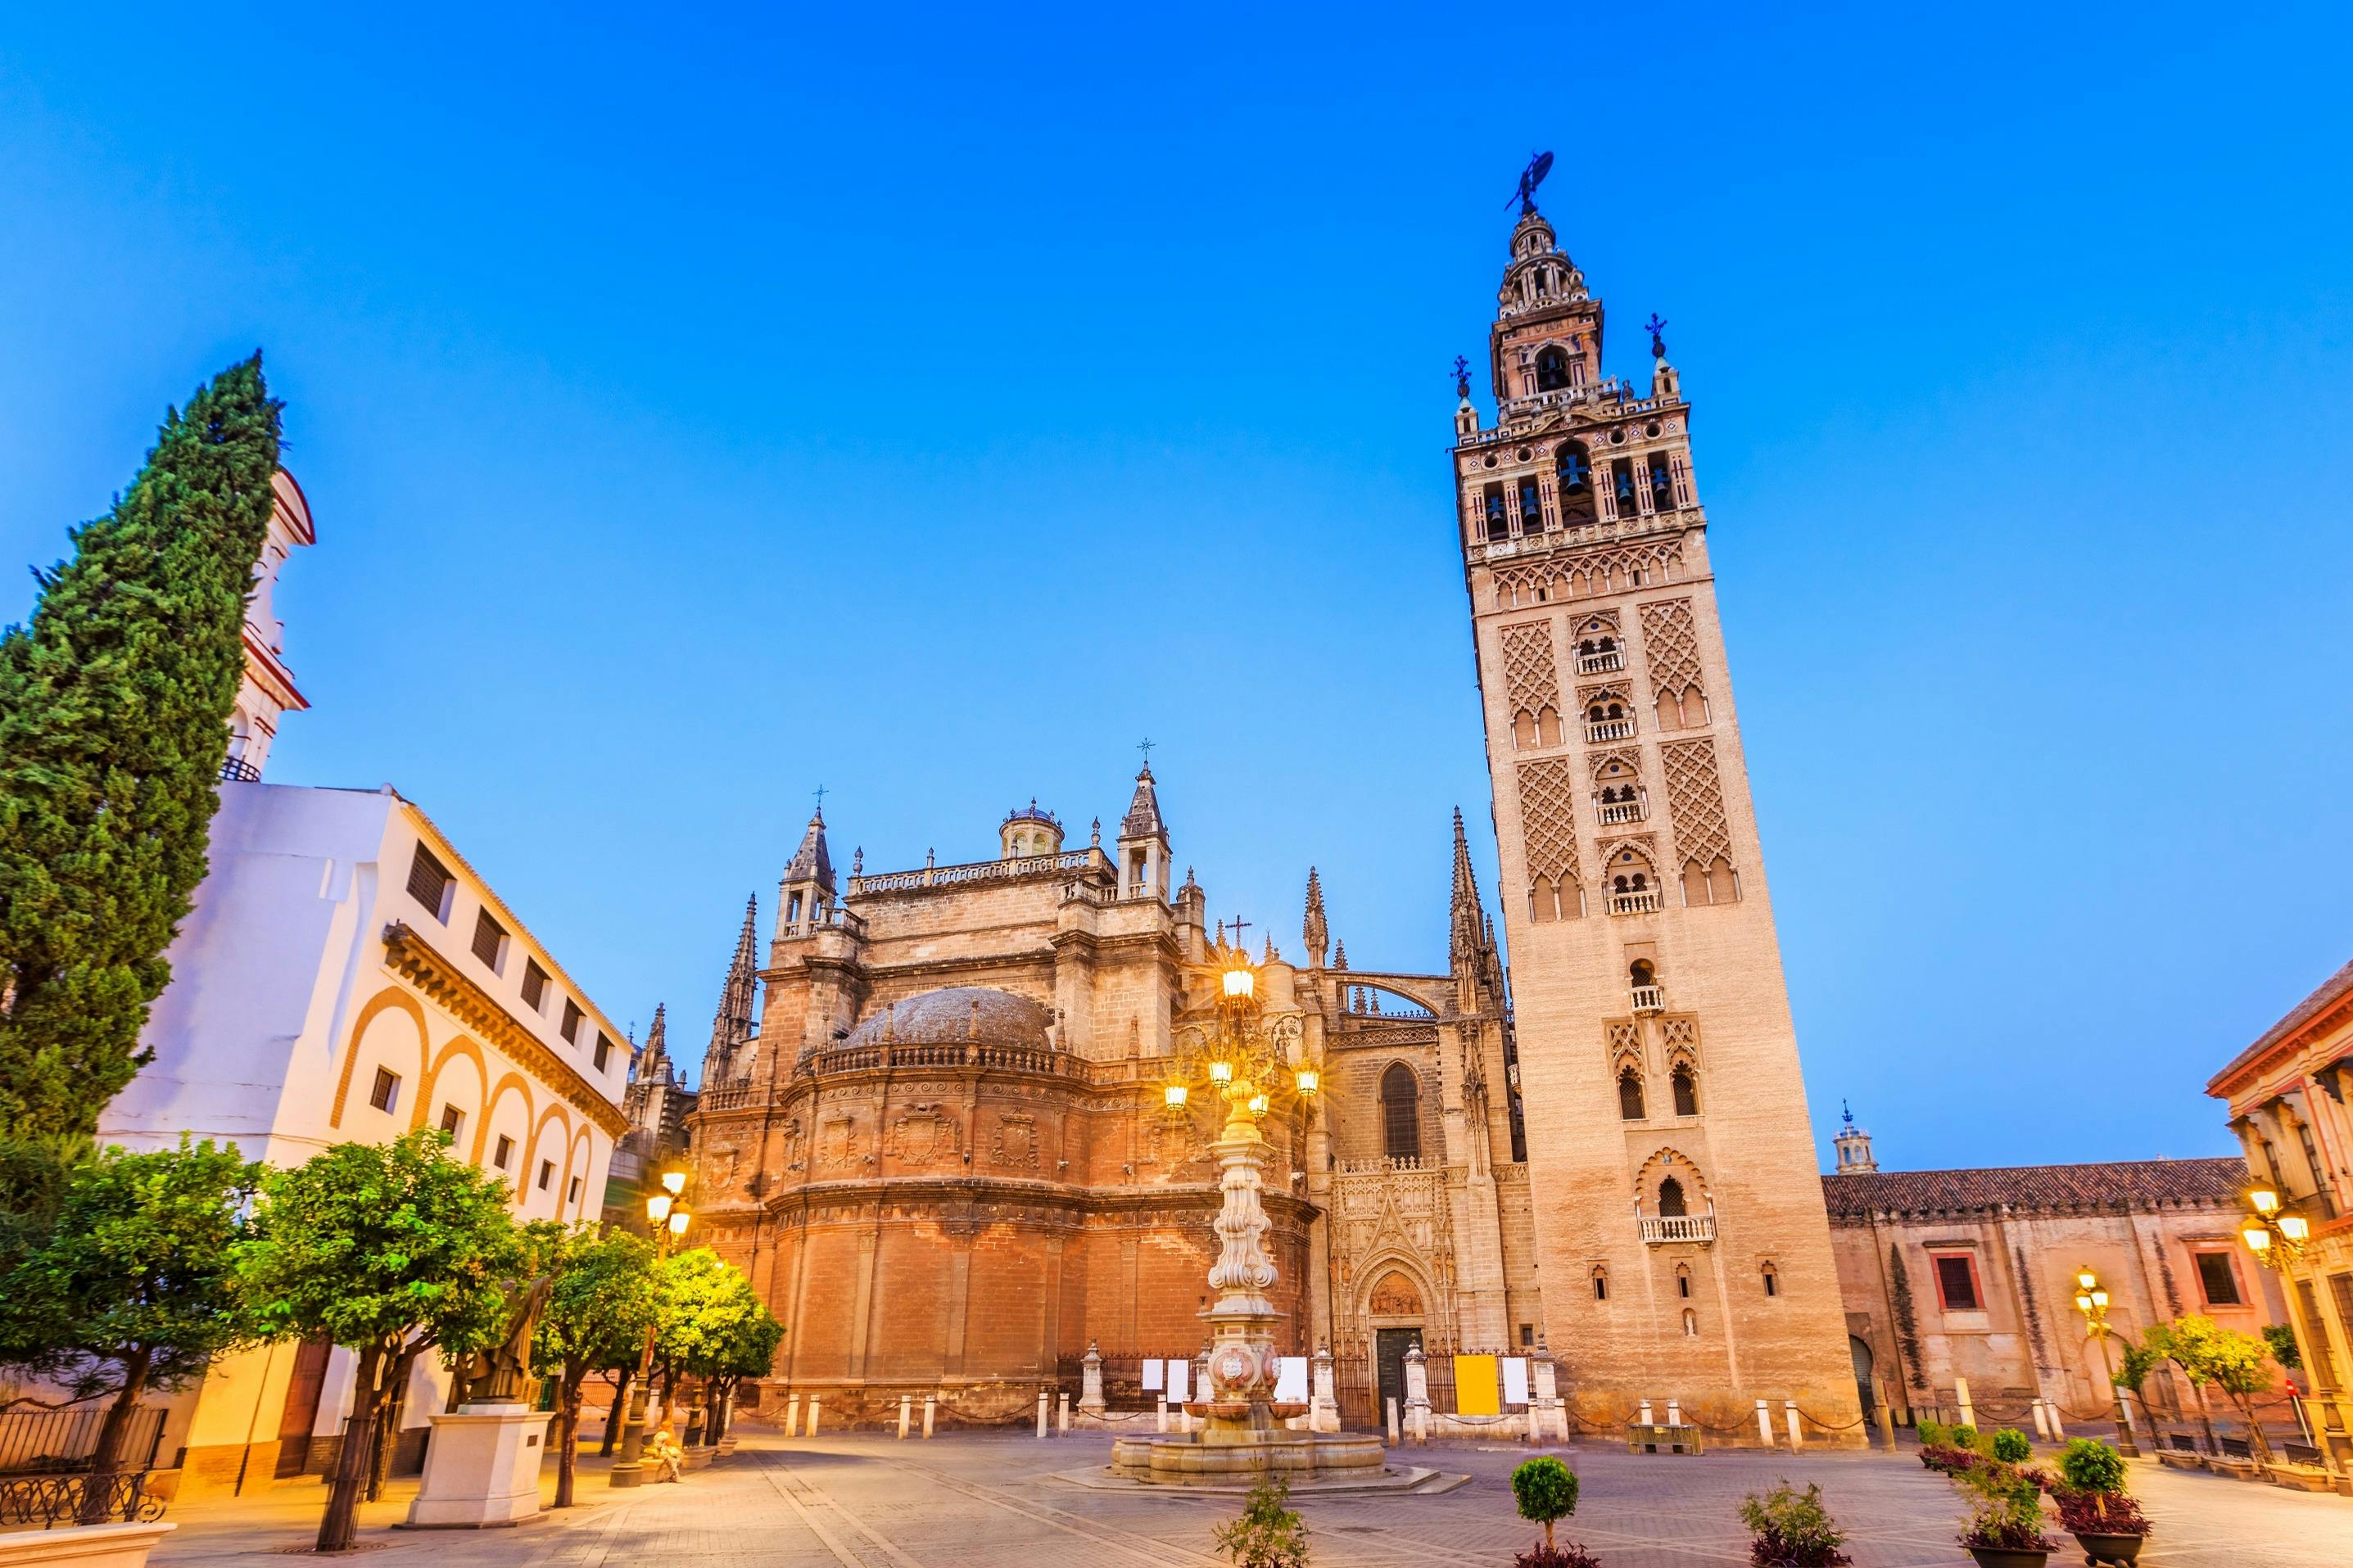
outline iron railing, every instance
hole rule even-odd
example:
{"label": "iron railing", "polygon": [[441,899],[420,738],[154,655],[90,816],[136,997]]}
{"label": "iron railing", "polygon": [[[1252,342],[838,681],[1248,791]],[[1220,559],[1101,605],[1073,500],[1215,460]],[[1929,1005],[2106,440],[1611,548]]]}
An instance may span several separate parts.
{"label": "iron railing", "polygon": [[221,782],[235,782],[247,783],[259,782],[261,776],[259,768],[240,757],[229,756],[225,759],[218,773]]}
{"label": "iron railing", "polygon": [[[54,1410],[24,1410],[0,1413],[0,1476],[67,1473],[89,1469],[108,1413],[106,1407],[83,1406]],[[164,1412],[161,1407],[139,1406],[132,1412],[118,1457],[121,1468],[153,1468],[163,1431]]]}
{"label": "iron railing", "polygon": [[28,1525],[43,1528],[116,1522],[144,1522],[162,1518],[165,1500],[149,1490],[146,1471],[121,1471],[100,1476],[65,1474],[0,1479],[0,1526]]}

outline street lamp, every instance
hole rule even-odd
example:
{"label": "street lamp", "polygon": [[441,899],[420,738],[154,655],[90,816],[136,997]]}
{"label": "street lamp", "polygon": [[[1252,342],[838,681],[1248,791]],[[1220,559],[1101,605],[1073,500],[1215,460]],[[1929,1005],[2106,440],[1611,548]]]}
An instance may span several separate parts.
{"label": "street lamp", "polygon": [[2253,1212],[2242,1227],[2242,1237],[2258,1260],[2267,1268],[2284,1272],[2295,1266],[2311,1232],[2308,1219],[2300,1215],[2284,1213],[2279,1193],[2267,1186],[2257,1186],[2246,1194]]}
{"label": "street lamp", "polygon": [[2105,1321],[2111,1296],[2087,1264],[2077,1270],[2074,1303],[2085,1319],[2087,1333],[2100,1347],[2102,1367],[2116,1411],[2119,1452],[2127,1457],[2138,1457],[2138,1450],[2134,1438],[2129,1410],[2115,1380],[2113,1365],[2106,1341],[2112,1331]]}
{"label": "street lamp", "polygon": [[[650,1411],[649,1394],[657,1333],[656,1319],[649,1313],[621,1438],[620,1450],[608,1474],[608,1484],[614,1487],[634,1487],[641,1484],[644,1466],[641,1458]],[[646,1199],[647,1217],[655,1237],[657,1268],[668,1255],[673,1241],[683,1237],[692,1220],[691,1209],[681,1199],[689,1174],[681,1168],[665,1171],[659,1181],[661,1189]]]}

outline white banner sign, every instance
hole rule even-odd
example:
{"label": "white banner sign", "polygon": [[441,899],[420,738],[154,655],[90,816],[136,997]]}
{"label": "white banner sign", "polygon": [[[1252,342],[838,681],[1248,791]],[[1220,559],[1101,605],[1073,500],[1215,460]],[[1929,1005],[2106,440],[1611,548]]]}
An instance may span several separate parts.
{"label": "white banner sign", "polygon": [[1169,1359],[1166,1365],[1168,1401],[1173,1405],[1184,1404],[1189,1399],[1189,1384],[1190,1363],[1188,1360]]}
{"label": "white banner sign", "polygon": [[1503,1394],[1503,1404],[1525,1405],[1530,1402],[1528,1362],[1522,1358],[1505,1358],[1501,1363]]}
{"label": "white banner sign", "polygon": [[1158,1359],[1147,1359],[1141,1362],[1142,1391],[1151,1393],[1162,1391],[1164,1385],[1163,1373],[1164,1363]]}
{"label": "white banner sign", "polygon": [[1278,1378],[1273,1395],[1274,1401],[1284,1403],[1306,1403],[1309,1398],[1309,1363],[1306,1357],[1285,1356],[1278,1358]]}

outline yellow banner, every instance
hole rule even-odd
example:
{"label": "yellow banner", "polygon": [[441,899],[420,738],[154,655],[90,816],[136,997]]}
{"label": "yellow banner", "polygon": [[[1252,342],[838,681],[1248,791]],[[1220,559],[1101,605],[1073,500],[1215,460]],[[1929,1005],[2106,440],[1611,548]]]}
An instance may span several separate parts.
{"label": "yellow banner", "polygon": [[1473,1355],[1459,1354],[1453,1357],[1455,1378],[1456,1413],[1462,1415],[1494,1415],[1502,1413],[1498,1378],[1498,1358],[1493,1355]]}

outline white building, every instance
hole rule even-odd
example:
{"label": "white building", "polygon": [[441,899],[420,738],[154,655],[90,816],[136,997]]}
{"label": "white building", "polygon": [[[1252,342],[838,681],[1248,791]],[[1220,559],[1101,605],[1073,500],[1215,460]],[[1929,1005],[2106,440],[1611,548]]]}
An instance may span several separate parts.
{"label": "white building", "polygon": [[230,721],[230,742],[223,776],[248,781],[259,777],[282,714],[309,708],[283,658],[284,624],[274,612],[274,592],[279,573],[295,548],[314,544],[316,536],[307,499],[291,475],[280,469],[273,477],[273,509],[261,556],[257,564],[243,631],[247,667]]}
{"label": "white building", "polygon": [[[168,953],[173,973],[142,1035],[153,1058],[100,1117],[100,1140],[135,1149],[174,1146],[184,1131],[231,1143],[274,1166],[296,1165],[334,1142],[386,1141],[426,1125],[449,1132],[456,1153],[508,1182],[518,1219],[596,1219],[613,1150],[626,1126],[620,1107],[631,1054],[625,1037],[426,815],[395,791],[260,784],[230,768],[211,831],[209,871]],[[351,1353],[323,1345],[280,1344],[223,1362],[200,1386],[172,1398],[157,1463],[168,1468],[184,1448],[182,1493],[248,1489],[332,1465],[352,1385]],[[248,630],[248,679],[237,719],[265,752],[279,709],[245,707],[254,691],[287,693],[267,599],[291,484],[282,485]],[[416,1461],[448,1378],[430,1354],[421,1358],[404,1404],[399,1468]],[[270,629],[259,649],[254,625]]]}

